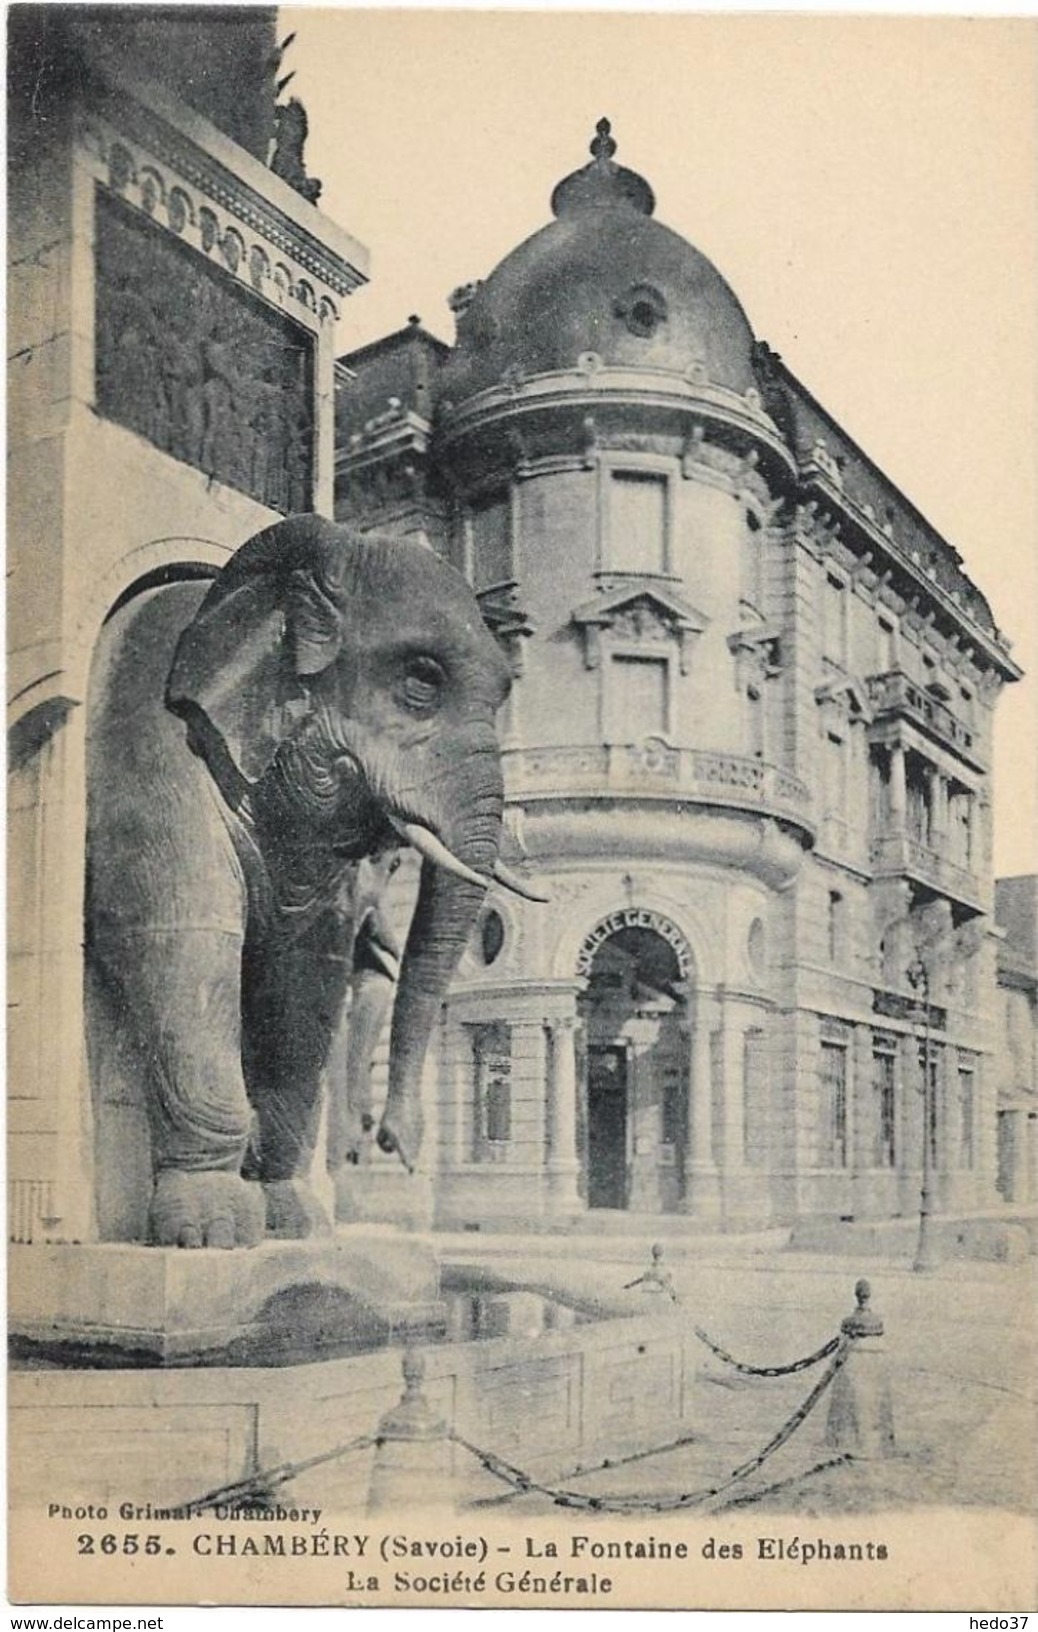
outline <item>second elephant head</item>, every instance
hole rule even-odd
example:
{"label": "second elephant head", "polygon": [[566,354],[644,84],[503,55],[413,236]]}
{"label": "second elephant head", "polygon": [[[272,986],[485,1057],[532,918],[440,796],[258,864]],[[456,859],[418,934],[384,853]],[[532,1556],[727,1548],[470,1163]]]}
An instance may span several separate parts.
{"label": "second elephant head", "polygon": [[516,887],[497,862],[504,794],[494,719],[509,690],[509,669],[463,577],[417,542],[360,535],[312,516],[276,524],[241,548],[215,582],[178,644],[167,688],[167,705],[187,722],[190,744],[205,760],[230,809],[247,816],[271,880],[276,935],[290,935],[323,906],[343,863],[410,842],[424,855],[418,899],[402,962],[390,1040],[390,1087],[378,1140],[413,1167],[421,1134],[419,1079],[427,1043],[448,985],[492,877]]}

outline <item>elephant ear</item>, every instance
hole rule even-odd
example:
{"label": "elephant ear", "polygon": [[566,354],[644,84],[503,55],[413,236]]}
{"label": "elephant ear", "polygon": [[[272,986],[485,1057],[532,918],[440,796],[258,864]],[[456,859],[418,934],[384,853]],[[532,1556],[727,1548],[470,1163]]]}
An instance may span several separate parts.
{"label": "elephant ear", "polygon": [[340,529],[315,517],[297,517],[274,526],[246,543],[226,565],[178,642],[167,686],[166,706],[190,721],[200,713],[217,735],[239,775],[251,784],[265,774],[281,743],[298,722],[305,693],[299,681],[317,675],[336,659],[342,644],[341,594],[349,539]]}

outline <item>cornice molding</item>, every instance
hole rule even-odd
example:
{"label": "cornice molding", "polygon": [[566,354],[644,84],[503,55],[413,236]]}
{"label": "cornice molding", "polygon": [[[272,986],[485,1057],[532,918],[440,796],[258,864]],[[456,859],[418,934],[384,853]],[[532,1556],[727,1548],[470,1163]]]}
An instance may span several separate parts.
{"label": "cornice molding", "polygon": [[289,256],[336,294],[347,295],[367,281],[368,254],[365,248],[299,196],[288,185],[194,111],[183,108],[158,85],[131,80],[106,66],[103,77],[93,77],[87,96],[88,119],[95,129],[107,130],[109,143],[130,140],[146,148],[148,157],[168,166],[179,180],[224,209],[240,223]]}

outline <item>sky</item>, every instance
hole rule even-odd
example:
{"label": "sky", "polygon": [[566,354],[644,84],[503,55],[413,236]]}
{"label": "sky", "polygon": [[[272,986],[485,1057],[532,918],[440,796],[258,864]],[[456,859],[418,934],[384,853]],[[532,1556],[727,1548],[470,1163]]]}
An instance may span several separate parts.
{"label": "sky", "polygon": [[310,115],[307,169],[325,182],[320,207],[371,251],[371,283],[346,302],[338,340],[340,353],[402,326],[412,312],[447,341],[454,337],[446,297],[455,286],[486,275],[511,248],[548,221],[553,183],[584,163],[597,118],[610,117],[620,161],[647,176],[657,196],[657,217],[696,245],[732,284],[756,330],[962,555],[1029,677],[1004,691],[996,716],[995,868],[999,875],[1038,871],[1038,383],[1038,73],[1038,26],[1033,19],[892,18],[773,14],[355,10],[290,6],[281,9],[281,33],[297,32],[283,64]]}

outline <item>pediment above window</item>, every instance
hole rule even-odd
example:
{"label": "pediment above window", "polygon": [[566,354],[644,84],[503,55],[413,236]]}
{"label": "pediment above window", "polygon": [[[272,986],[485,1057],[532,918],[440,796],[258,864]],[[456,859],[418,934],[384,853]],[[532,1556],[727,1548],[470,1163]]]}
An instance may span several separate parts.
{"label": "pediment above window", "polygon": [[523,663],[522,641],[535,633],[534,624],[520,604],[518,586],[513,581],[495,585],[477,593],[476,597],[485,623],[504,650],[509,660],[514,677],[518,678],[522,673]]}
{"label": "pediment above window", "polygon": [[577,607],[571,615],[571,622],[581,630],[584,642],[586,668],[595,668],[600,663],[601,636],[606,632],[615,642],[625,646],[656,645],[674,642],[679,646],[681,672],[686,673],[692,638],[704,630],[709,620],[666,584],[647,586],[643,580],[617,582],[613,580],[596,596]]}
{"label": "pediment above window", "polygon": [[872,719],[872,709],[869,702],[867,689],[863,681],[852,675],[841,675],[833,677],[815,688],[815,698],[824,715],[846,720],[870,723]]}
{"label": "pediment above window", "polygon": [[764,682],[778,675],[782,668],[781,634],[777,627],[762,622],[740,628],[727,637],[727,644],[736,661],[741,687],[757,697]]}

